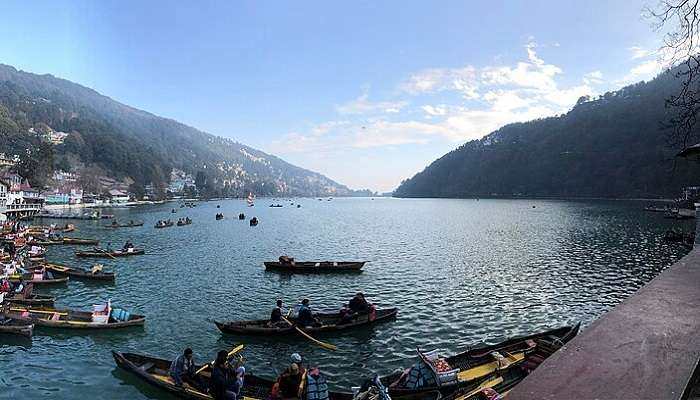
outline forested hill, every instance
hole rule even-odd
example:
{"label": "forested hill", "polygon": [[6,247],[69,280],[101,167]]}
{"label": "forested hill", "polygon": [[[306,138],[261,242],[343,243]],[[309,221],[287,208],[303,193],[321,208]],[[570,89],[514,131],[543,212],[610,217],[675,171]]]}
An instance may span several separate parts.
{"label": "forested hill", "polygon": [[529,196],[635,198],[679,196],[681,187],[700,184],[700,165],[673,157],[678,150],[668,145],[668,130],[662,127],[669,121],[665,100],[680,90],[680,80],[675,77],[674,71],[668,71],[649,82],[641,82],[590,100],[582,97],[573,109],[564,115],[505,126],[480,140],[470,141],[433,162],[424,170],[401,184],[393,194],[398,197],[458,197]]}
{"label": "forested hill", "polygon": [[[151,184],[162,189],[169,179],[171,170],[178,169],[199,177],[198,184],[206,196],[228,196],[243,195],[250,191],[259,195],[300,195],[315,196],[352,194],[350,190],[322,175],[291,165],[278,158],[233,141],[208,134],[173,120],[164,118],[124,105],[83,86],[48,75],[38,75],[17,70],[10,66],[0,64],[0,152],[23,155],[27,149],[33,149],[36,165],[29,172],[40,185],[43,176],[53,168],[86,167],[93,166],[116,178],[133,180],[136,188]],[[50,146],[40,139],[47,130],[69,133],[63,144]]]}

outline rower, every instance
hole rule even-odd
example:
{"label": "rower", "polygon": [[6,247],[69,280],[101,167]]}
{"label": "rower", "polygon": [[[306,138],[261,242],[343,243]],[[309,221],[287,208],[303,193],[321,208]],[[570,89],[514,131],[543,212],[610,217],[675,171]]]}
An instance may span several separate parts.
{"label": "rower", "polygon": [[230,390],[230,389],[235,383],[234,371],[231,371],[231,368],[228,362],[228,353],[224,350],[220,350],[217,355],[212,371],[209,386],[209,394],[216,400],[236,400],[236,393]]}
{"label": "rower", "polygon": [[127,240],[123,247],[123,251],[129,251],[129,249],[133,249],[134,247],[133,242],[132,244],[131,240]]}
{"label": "rower", "polygon": [[309,305],[310,302],[308,298],[305,298],[299,307],[297,321],[298,324],[303,327],[310,327],[308,326],[316,327],[321,326],[321,323],[314,317],[311,309]]}
{"label": "rower", "polygon": [[189,383],[191,382],[195,372],[194,367],[193,352],[190,348],[186,348],[182,354],[175,358],[170,365],[169,374],[174,380],[176,386],[181,387],[183,384],[183,380]]}
{"label": "rower", "polygon": [[367,314],[369,311],[369,305],[364,296],[363,292],[357,292],[355,296],[349,301],[349,308],[351,312],[359,314]]}
{"label": "rower", "polygon": [[283,301],[279,298],[276,303],[276,307],[272,310],[270,318],[270,322],[269,320],[268,325],[270,327],[274,327],[283,322],[282,319],[282,311]]}

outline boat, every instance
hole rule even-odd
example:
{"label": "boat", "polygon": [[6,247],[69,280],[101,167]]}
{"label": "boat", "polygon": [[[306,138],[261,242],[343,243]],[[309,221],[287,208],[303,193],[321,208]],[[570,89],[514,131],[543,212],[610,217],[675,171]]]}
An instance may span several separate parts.
{"label": "boat", "polygon": [[[344,331],[364,326],[371,325],[394,318],[398,312],[398,308],[376,309],[376,317],[370,321],[368,315],[361,316],[349,323],[340,324],[339,312],[329,313],[320,313],[314,314],[315,318],[319,319],[322,325],[318,327],[306,327],[302,330],[312,335],[316,333],[331,333]],[[296,333],[295,326],[268,327],[269,318],[264,320],[251,320],[215,322],[216,326],[224,333],[247,335],[273,336],[278,335],[292,335]],[[296,318],[289,318],[290,322],[294,323]]]}
{"label": "boat", "polygon": [[[64,284],[69,281],[69,277],[54,277],[49,274],[45,275],[39,272],[30,272],[21,275],[21,277],[25,284],[45,285],[56,284]],[[8,276],[8,278],[12,283],[20,282],[20,275],[18,274],[13,274]]]}
{"label": "boat", "polygon": [[75,279],[97,280],[110,281],[115,281],[115,273],[102,271],[101,266],[98,268],[93,267],[93,270],[87,270],[70,267],[58,264],[48,263],[42,266],[56,275],[61,275],[71,277]]}
{"label": "boat", "polygon": [[283,207],[283,205],[279,204],[270,204],[269,207],[272,208],[279,208]]}
{"label": "boat", "polygon": [[139,326],[143,326],[145,322],[145,316],[141,315],[128,313],[122,310],[117,310],[126,315],[125,320],[118,320],[114,318],[115,312],[109,304],[105,309],[110,313],[96,314],[97,310],[92,312],[88,311],[81,311],[66,309],[58,309],[46,307],[31,307],[11,305],[7,314],[10,318],[22,321],[32,322],[37,326],[55,328],[78,329],[115,329]]}
{"label": "boat", "polygon": [[104,227],[109,228],[119,228],[136,227],[143,226],[145,222],[141,221],[137,221],[139,222],[131,222],[124,224],[114,224],[104,225]]}
{"label": "boat", "polygon": [[260,221],[256,218],[258,217],[254,217],[250,219],[249,224],[251,226],[257,226],[259,222]]}
{"label": "boat", "polygon": [[253,207],[254,205],[254,195],[253,197],[252,192],[249,192],[249,194],[246,200],[247,204],[249,207]]}
{"label": "boat", "polygon": [[37,294],[33,294],[33,284],[27,284],[24,289],[21,293],[12,293],[12,296],[5,292],[4,298],[7,302],[16,304],[32,306],[52,306],[55,301],[55,297],[47,295]]}
{"label": "boat", "polygon": [[302,262],[296,261],[292,258],[288,258],[287,261],[283,259],[284,257],[280,257],[280,261],[274,262],[268,261],[264,262],[266,270],[281,272],[296,273],[322,273],[345,272],[360,272],[365,263],[364,261],[355,262],[357,261],[306,261]]}
{"label": "boat", "polygon": [[190,220],[184,221],[186,220],[180,220],[177,222],[177,226],[184,226],[192,224],[192,221]]}
{"label": "boat", "polygon": [[10,318],[6,318],[0,315],[0,334],[9,335],[17,335],[22,336],[27,338],[31,338],[33,333],[34,324],[31,322],[17,320]]}
{"label": "boat", "polygon": [[240,213],[238,217],[239,220],[245,220],[245,218],[246,218],[244,213]]}
{"label": "boat", "polygon": [[[179,398],[203,400],[212,398],[205,390],[197,388],[186,383],[181,387],[176,386],[173,379],[169,375],[171,360],[162,359],[140,354],[111,351],[117,366],[141,379],[149,384],[162,389]],[[270,398],[271,391],[274,381],[259,377],[246,372],[240,398],[250,400],[264,400]],[[329,392],[329,400],[352,400],[352,393]],[[198,375],[206,388],[209,384],[210,372],[206,370]],[[194,370],[198,370],[202,366],[197,365]]]}
{"label": "boat", "polygon": [[526,368],[527,372],[532,371],[548,357],[576,336],[580,327],[580,322],[574,326],[566,326],[527,336],[513,338],[494,345],[482,346],[445,358],[441,358],[437,351],[425,352],[418,350],[419,360],[410,370],[416,369],[418,374],[430,377],[431,383],[418,388],[407,388],[394,384],[402,377],[402,372],[391,374],[381,378],[382,383],[389,387],[390,396],[397,397],[429,390],[439,390],[444,394],[449,394],[459,390],[467,394],[477,389],[486,381],[495,379],[511,368]]}
{"label": "boat", "polygon": [[64,237],[63,240],[63,244],[72,245],[95,245],[99,244],[99,241],[95,239],[73,238],[75,237]]}
{"label": "boat", "polygon": [[218,220],[223,220],[224,216],[223,213],[218,213],[215,215],[215,219]]}
{"label": "boat", "polygon": [[492,375],[478,384],[460,388],[452,393],[441,398],[447,400],[482,400],[503,399],[508,393],[511,390],[527,376],[532,371],[519,366],[513,368],[509,368],[500,373]]}
{"label": "boat", "polygon": [[145,249],[133,248],[125,251],[123,250],[110,250],[112,251],[98,249],[91,251],[79,251],[74,254],[78,257],[102,257],[106,258],[117,257],[124,257],[128,256],[141,255],[145,254]]}
{"label": "boat", "polygon": [[174,226],[174,222],[169,220],[167,221],[159,221],[153,226],[158,229],[170,227]]}

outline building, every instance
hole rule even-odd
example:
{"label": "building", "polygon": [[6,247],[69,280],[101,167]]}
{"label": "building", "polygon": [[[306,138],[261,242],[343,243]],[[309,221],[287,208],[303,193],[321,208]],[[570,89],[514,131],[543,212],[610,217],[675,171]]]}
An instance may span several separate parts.
{"label": "building", "polygon": [[69,134],[64,132],[53,131],[45,135],[45,139],[51,143],[55,145],[58,145],[63,143],[65,139],[69,136]]}
{"label": "building", "polygon": [[50,194],[46,195],[46,204],[57,204],[72,205],[79,204],[83,203],[83,189],[76,187],[67,187],[54,189]]}
{"label": "building", "polygon": [[123,203],[128,202],[130,201],[130,197],[128,193],[121,190],[111,189],[113,190],[109,190],[109,195],[111,199],[111,202],[116,203]]}
{"label": "building", "polygon": [[40,212],[44,205],[45,199],[34,189],[30,186],[29,182],[18,174],[13,172],[6,172],[0,179],[8,186],[4,214],[10,219],[16,219],[22,217],[30,216]]}

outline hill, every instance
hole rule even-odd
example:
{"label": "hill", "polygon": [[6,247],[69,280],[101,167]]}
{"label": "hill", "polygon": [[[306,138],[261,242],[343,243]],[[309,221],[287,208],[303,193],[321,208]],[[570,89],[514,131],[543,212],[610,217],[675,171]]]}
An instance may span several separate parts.
{"label": "hill", "polygon": [[609,92],[595,99],[581,98],[570,112],[563,115],[526,122],[507,125],[481,139],[468,142],[438,159],[413,177],[402,182],[393,195],[399,197],[478,197],[501,196],[637,198],[658,197],[677,197],[681,187],[698,183],[697,164],[673,157],[679,149],[669,146],[667,125],[669,117],[664,101],[680,89],[680,81],[673,70],[661,74],[651,81],[638,83],[613,92]]}
{"label": "hill", "polygon": [[[173,170],[181,170],[197,178],[197,186],[205,196],[240,196],[251,192],[261,195],[309,196],[344,195],[355,194],[349,189],[320,174],[294,166],[276,157],[228,139],[214,136],[173,120],[160,117],[122,104],[81,85],[49,75],[38,75],[17,70],[10,66],[0,64],[0,151],[21,155],[23,159],[23,172],[29,175],[34,184],[42,186],[52,169],[95,168],[106,175],[133,183],[132,187],[138,191],[151,184],[162,194]],[[55,132],[67,133],[67,137],[53,143],[45,139]]]}

